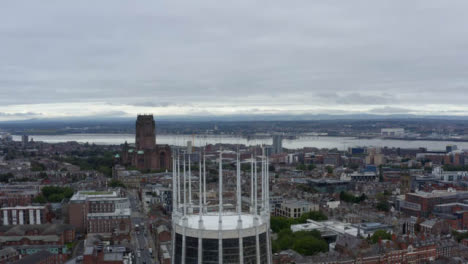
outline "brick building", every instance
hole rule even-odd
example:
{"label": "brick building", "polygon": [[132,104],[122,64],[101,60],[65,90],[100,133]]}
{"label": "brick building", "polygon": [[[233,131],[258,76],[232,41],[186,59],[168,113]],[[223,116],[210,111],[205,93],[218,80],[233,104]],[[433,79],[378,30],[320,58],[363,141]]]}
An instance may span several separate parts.
{"label": "brick building", "polygon": [[449,165],[457,166],[461,166],[465,165],[465,156],[466,156],[464,152],[459,150],[457,150],[446,154],[444,160],[444,164]]}
{"label": "brick building", "polygon": [[86,247],[84,251],[83,260],[83,264],[123,264],[124,262],[124,254],[121,252],[111,252],[107,250],[98,250],[94,247]]}
{"label": "brick building", "polygon": [[440,243],[433,240],[425,240],[414,242],[398,241],[393,238],[392,241],[381,241],[377,244],[372,245],[368,245],[360,239],[339,238],[335,248],[338,255],[331,253],[327,255],[311,257],[310,263],[323,263],[358,264],[375,264],[398,263],[429,263],[436,260],[441,255],[438,255]]}
{"label": "brick building", "polygon": [[6,226],[11,225],[31,225],[40,224],[48,222],[47,216],[48,210],[46,206],[18,206],[14,207],[6,207],[0,208],[0,216],[2,219],[2,225]]}
{"label": "brick building", "polygon": [[408,215],[420,217],[428,217],[432,213],[435,206],[442,204],[448,203],[452,203],[463,200],[468,199],[468,191],[456,191],[452,189],[448,189],[450,190],[444,191],[421,192],[411,193],[407,193],[404,200],[400,205],[401,210]]}
{"label": "brick building", "polygon": [[153,115],[138,115],[136,123],[135,148],[130,148],[127,143],[124,144],[122,155],[120,155],[121,160],[124,165],[133,166],[141,170],[154,170],[171,169],[171,148],[167,145],[157,145],[156,142],[155,123]]}
{"label": "brick building", "polygon": [[172,260],[170,251],[171,245],[169,244],[162,244],[159,248],[159,254],[158,252],[159,262],[162,264],[168,264],[172,263],[171,260]]}
{"label": "brick building", "polygon": [[17,264],[60,264],[65,263],[65,261],[66,257],[63,255],[59,255],[53,254],[48,251],[41,251],[34,254],[24,257],[19,260],[15,262],[12,263]]}
{"label": "brick building", "polygon": [[79,191],[72,196],[68,209],[70,225],[71,224],[76,227],[78,232],[96,233],[109,235],[115,237],[121,235],[127,236],[131,230],[131,212],[129,199],[125,197],[120,197],[116,191]]}
{"label": "brick building", "polygon": [[157,229],[157,240],[156,238],[157,244],[159,244],[166,243],[171,241],[171,232],[167,226],[165,225],[159,225]]}
{"label": "brick building", "polygon": [[4,264],[11,263],[17,260],[19,260],[19,254],[14,248],[10,247],[6,247],[0,250],[0,264]]}
{"label": "brick building", "polygon": [[40,192],[38,185],[6,185],[0,187],[0,206],[7,207],[24,206],[31,205],[32,199],[36,197]]}
{"label": "brick building", "polygon": [[9,246],[14,247],[26,245],[60,245],[62,246],[75,240],[75,229],[73,226],[64,224],[43,224],[41,225],[27,225],[5,226],[0,227],[0,246],[2,247]]}
{"label": "brick building", "polygon": [[433,214],[442,219],[452,228],[456,230],[464,230],[468,229],[468,204],[464,202],[460,203],[453,203],[441,204],[434,207]]}

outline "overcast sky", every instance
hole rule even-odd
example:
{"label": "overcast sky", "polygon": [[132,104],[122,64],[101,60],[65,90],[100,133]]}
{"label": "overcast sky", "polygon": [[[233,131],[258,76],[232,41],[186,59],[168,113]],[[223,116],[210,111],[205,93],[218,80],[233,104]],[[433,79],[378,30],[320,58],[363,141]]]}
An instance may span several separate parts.
{"label": "overcast sky", "polygon": [[142,112],[161,115],[299,114],[318,113],[341,114],[347,113],[468,115],[468,1],[413,0],[319,1],[250,0],[223,1],[217,0],[175,1],[120,1],[116,0],[42,1],[2,0],[0,6],[0,120],[73,116],[131,116]]}

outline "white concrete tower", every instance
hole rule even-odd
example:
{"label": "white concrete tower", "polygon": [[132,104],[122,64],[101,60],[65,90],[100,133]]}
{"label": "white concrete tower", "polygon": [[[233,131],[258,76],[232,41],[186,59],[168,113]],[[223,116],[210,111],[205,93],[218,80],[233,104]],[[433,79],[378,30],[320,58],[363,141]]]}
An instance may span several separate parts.
{"label": "white concrete tower", "polygon": [[[207,177],[217,176],[207,174],[217,167],[211,162],[207,163],[208,155],[200,150],[198,177],[198,204],[194,193],[191,201],[187,195],[190,191],[191,170],[186,173],[185,152],[183,164],[176,162],[180,158],[174,158],[174,162],[179,163],[173,167],[173,182],[177,183],[177,179],[181,176],[178,166],[184,166],[184,177],[183,200],[177,199],[173,202],[175,206],[172,215],[173,233],[172,240],[173,264],[188,263],[244,263],[271,264],[271,250],[269,226],[269,186],[268,159],[265,154],[261,156],[251,155],[251,164],[250,177],[244,177],[244,186],[242,180],[241,161],[241,151],[238,150],[236,157],[236,165],[235,170],[223,168],[223,156],[225,152],[221,151],[216,156],[218,160],[218,204],[209,201],[207,195]],[[251,206],[243,211],[242,202],[242,192],[250,194]],[[231,183],[235,174],[236,185],[224,184],[224,178]],[[189,179],[189,190],[185,187]],[[194,210],[186,210],[190,205]],[[216,198],[210,195],[210,201]],[[260,188],[261,195],[257,194]]]}

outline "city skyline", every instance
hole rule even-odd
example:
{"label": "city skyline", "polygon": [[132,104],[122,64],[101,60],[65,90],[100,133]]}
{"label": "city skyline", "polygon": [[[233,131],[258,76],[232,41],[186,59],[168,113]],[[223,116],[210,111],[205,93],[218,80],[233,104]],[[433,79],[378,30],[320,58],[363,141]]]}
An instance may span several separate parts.
{"label": "city skyline", "polygon": [[3,48],[0,52],[0,121],[36,118],[99,117],[131,117],[139,113],[153,113],[157,116],[220,116],[229,115],[378,114],[451,115],[462,116],[468,113],[464,91],[467,87],[467,28],[463,26],[468,22],[464,12],[468,7],[467,1],[400,1],[378,2],[367,0],[347,3],[304,1],[289,3],[282,1],[240,1],[232,2],[206,1],[179,1],[168,3],[149,1],[140,3],[107,1],[66,3],[50,1],[35,3],[23,1],[6,1],[0,11],[0,38]]}

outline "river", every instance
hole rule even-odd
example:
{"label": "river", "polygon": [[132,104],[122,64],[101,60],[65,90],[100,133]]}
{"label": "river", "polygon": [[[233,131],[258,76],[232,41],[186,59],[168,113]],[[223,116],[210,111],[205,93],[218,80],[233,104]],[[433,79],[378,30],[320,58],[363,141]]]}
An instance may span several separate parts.
{"label": "river", "polygon": [[[415,148],[423,147],[429,150],[445,150],[446,145],[456,145],[461,149],[468,149],[468,142],[412,140],[380,139],[379,138],[369,139],[362,139],[350,137],[311,136],[310,136],[301,136],[295,139],[283,139],[283,147],[290,149],[297,149],[305,147],[328,148],[336,148],[342,150],[352,147],[376,147]],[[200,146],[219,143],[228,144],[242,144],[246,145],[267,144],[272,144],[271,138],[248,139],[243,137],[224,135],[157,135],[157,144],[165,144],[183,146],[187,141],[191,140],[194,146]],[[42,141],[50,143],[73,141],[84,143],[91,143],[107,145],[114,144],[121,144],[125,142],[134,143],[134,134],[67,134],[63,135],[30,135],[36,141]],[[15,134],[12,138],[16,141],[21,140],[21,136]]]}

